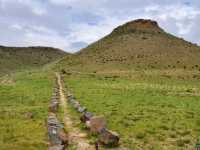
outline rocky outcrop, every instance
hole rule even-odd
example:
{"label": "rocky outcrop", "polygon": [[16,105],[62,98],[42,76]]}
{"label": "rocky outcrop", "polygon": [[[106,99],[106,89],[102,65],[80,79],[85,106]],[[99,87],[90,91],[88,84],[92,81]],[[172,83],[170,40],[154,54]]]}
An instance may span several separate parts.
{"label": "rocky outcrop", "polygon": [[99,142],[106,146],[113,147],[114,147],[118,146],[119,142],[119,138],[120,139],[118,134],[106,128],[106,118],[105,120],[104,116],[96,116],[91,112],[87,111],[87,108],[83,106],[81,106],[80,102],[77,100],[76,99],[73,95],[69,93],[67,97],[67,100],[76,111],[77,109],[77,112],[81,113],[80,121],[81,120],[84,124],[85,122],[86,127],[90,130],[91,133],[93,133],[97,134]]}
{"label": "rocky outcrop", "polygon": [[113,34],[120,34],[135,33],[139,32],[154,33],[159,33],[164,31],[161,29],[156,21],[147,19],[136,19],[138,20],[131,21],[114,29],[112,33]]}

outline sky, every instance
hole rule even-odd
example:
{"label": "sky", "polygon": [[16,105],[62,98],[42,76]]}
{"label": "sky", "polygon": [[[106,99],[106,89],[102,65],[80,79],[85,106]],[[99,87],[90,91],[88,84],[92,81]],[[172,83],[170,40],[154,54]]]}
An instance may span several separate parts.
{"label": "sky", "polygon": [[184,39],[200,45],[200,0],[122,0],[0,0],[0,45],[9,46],[48,46],[62,49],[68,52],[76,52],[110,33],[116,27],[126,22],[140,18],[156,20],[162,28],[166,31]]}

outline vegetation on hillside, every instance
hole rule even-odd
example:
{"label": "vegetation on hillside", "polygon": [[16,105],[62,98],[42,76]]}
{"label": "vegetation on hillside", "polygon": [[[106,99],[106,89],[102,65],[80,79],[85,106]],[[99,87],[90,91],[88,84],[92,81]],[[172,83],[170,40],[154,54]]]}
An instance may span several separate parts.
{"label": "vegetation on hillside", "polygon": [[41,67],[45,65],[46,64],[50,63],[59,59],[66,55],[66,53],[65,52],[58,49],[51,48],[45,47],[23,47],[19,48],[15,47],[5,47],[1,46],[0,49],[0,75],[18,71],[22,71],[28,69]]}
{"label": "vegetation on hillside", "polygon": [[139,70],[158,69],[177,69],[196,70],[200,70],[200,47],[196,45],[179,38],[167,33],[159,27],[155,21],[147,20],[137,20],[125,24],[116,28],[112,33],[100,40],[90,45],[73,56],[68,57],[68,56],[60,61],[60,67],[76,70],[88,71],[109,70],[124,70],[135,69]]}

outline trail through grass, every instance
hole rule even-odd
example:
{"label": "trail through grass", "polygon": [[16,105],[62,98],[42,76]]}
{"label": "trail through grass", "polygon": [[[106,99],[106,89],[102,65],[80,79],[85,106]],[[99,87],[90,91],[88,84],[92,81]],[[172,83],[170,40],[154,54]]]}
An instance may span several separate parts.
{"label": "trail through grass", "polygon": [[195,147],[195,143],[200,134],[200,97],[198,96],[200,92],[200,82],[197,80],[183,80],[171,78],[164,78],[160,76],[155,76],[143,75],[143,78],[118,76],[102,75],[74,75],[64,77],[65,78],[66,85],[72,90],[79,101],[91,111],[100,115],[102,114],[106,116],[109,128],[118,132],[121,136],[121,143],[133,149],[143,149],[147,150],[151,149],[160,150],[168,150],[181,149],[193,150]]}

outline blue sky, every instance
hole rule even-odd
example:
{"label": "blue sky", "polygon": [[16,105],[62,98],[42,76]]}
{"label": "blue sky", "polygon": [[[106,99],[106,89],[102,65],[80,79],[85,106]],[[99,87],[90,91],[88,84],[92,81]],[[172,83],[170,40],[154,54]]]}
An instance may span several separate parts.
{"label": "blue sky", "polygon": [[50,46],[60,48],[69,52],[74,52],[103,37],[111,32],[116,27],[128,21],[140,18],[146,18],[158,21],[159,25],[166,30],[166,31],[183,38],[194,43],[200,44],[200,0],[119,0],[0,0],[0,45],[11,46]]}

